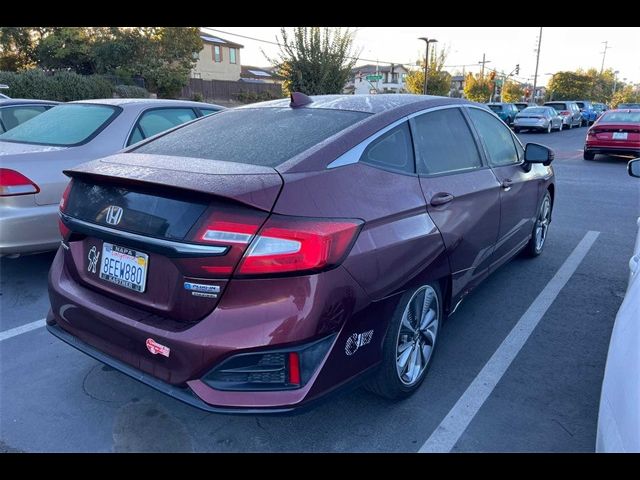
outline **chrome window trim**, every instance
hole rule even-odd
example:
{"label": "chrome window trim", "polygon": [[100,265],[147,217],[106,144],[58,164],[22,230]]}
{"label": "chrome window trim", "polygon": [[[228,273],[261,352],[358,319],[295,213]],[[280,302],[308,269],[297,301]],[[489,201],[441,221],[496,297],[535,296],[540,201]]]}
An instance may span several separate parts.
{"label": "chrome window trim", "polygon": [[344,153],[327,165],[326,169],[331,169],[353,164],[358,163],[364,151],[371,143],[390,130],[413,118],[429,112],[453,108],[460,108],[466,106],[466,104],[455,104],[453,105],[445,105],[434,107],[430,107],[410,114],[405,116],[377,131],[357,145]]}

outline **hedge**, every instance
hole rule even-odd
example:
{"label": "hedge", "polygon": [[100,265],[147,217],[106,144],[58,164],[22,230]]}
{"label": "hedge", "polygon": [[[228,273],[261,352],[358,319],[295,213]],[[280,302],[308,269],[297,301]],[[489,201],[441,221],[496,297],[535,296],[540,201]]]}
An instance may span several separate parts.
{"label": "hedge", "polygon": [[49,75],[40,70],[31,70],[18,73],[10,72],[0,72],[0,84],[7,84],[10,89],[1,91],[12,98],[26,98],[65,101],[113,97],[114,87],[109,81],[98,75],[83,76],[72,72],[57,72],[53,75]]}
{"label": "hedge", "polygon": [[144,88],[138,86],[132,85],[118,85],[114,87],[114,91],[117,96],[121,98],[149,98],[149,92]]}

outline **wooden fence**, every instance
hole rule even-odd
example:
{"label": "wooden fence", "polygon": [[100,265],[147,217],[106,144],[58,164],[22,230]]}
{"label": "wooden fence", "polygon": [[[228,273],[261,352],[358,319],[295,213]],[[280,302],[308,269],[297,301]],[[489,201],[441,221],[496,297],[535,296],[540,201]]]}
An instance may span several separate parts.
{"label": "wooden fence", "polygon": [[194,78],[190,78],[188,85],[183,88],[180,97],[186,99],[191,99],[195,93],[201,95],[203,100],[208,101],[222,100],[229,101],[237,101],[248,94],[266,96],[262,99],[273,98],[282,98],[282,88],[279,84],[261,83],[253,83],[238,81],[206,80]]}

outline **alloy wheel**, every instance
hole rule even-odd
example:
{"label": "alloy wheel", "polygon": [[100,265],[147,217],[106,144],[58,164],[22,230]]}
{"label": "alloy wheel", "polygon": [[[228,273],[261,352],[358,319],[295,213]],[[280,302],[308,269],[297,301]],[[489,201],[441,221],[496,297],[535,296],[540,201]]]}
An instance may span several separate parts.
{"label": "alloy wheel", "polygon": [[538,251],[542,250],[542,248],[546,239],[548,229],[550,222],[550,199],[547,195],[543,201],[538,217],[536,221],[535,233],[536,249]]}
{"label": "alloy wheel", "polygon": [[408,386],[414,385],[419,381],[426,369],[434,349],[439,327],[439,314],[440,310],[436,291],[429,285],[425,285],[414,292],[404,311],[396,343],[396,369],[398,376],[402,383]]}

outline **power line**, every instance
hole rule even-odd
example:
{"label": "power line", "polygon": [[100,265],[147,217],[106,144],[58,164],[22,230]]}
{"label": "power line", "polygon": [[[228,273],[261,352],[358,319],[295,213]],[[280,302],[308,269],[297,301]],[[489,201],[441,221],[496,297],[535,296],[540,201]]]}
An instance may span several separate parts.
{"label": "power line", "polygon": [[[273,45],[280,46],[279,43],[254,37],[238,34],[217,29],[209,27],[202,27],[202,28],[213,31],[242,38]],[[393,62],[376,59],[368,59],[360,57],[346,57],[346,58],[364,61],[368,62],[381,63],[385,63],[393,65],[411,66],[415,65],[411,62],[404,63],[400,62]]]}

